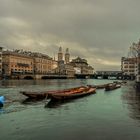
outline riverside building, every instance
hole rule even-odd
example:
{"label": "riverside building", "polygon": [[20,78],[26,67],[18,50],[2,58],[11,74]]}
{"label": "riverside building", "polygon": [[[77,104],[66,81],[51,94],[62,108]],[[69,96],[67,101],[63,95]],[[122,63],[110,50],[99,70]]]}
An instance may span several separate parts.
{"label": "riverside building", "polygon": [[77,58],[72,60],[70,63],[74,68],[76,70],[78,70],[78,74],[86,74],[84,75],[88,74],[90,75],[94,74],[94,68],[88,64],[87,60],[85,59],[83,59],[79,57],[77,57]]}
{"label": "riverside building", "polygon": [[72,59],[72,61],[70,61],[70,55],[69,50],[67,47],[65,54],[64,60],[63,61],[63,56],[62,47],[60,47],[58,51],[58,67],[56,68],[56,72],[60,73],[58,74],[64,74],[68,76],[66,77],[75,77],[76,74],[81,75],[93,75],[94,73],[94,68],[88,64],[86,59],[83,59],[79,57],[75,58],[77,59]]}
{"label": "riverside building", "polygon": [[31,55],[34,60],[34,73],[37,74],[46,74],[51,73],[51,72],[54,67],[54,62],[52,58],[47,55],[46,55],[39,53],[32,53]]}
{"label": "riverside building", "polygon": [[64,60],[63,61],[63,56],[62,47],[59,47],[58,54],[58,66],[55,70],[55,74],[56,73],[59,75],[65,76],[67,78],[74,78],[75,76],[75,71],[73,66],[69,63],[70,59],[70,55],[69,50],[67,47],[65,54]]}
{"label": "riverside building", "polygon": [[58,51],[58,61],[57,61],[49,56],[45,54],[33,52],[26,51],[20,50],[14,50],[8,51],[10,50],[4,51],[3,52],[3,57],[1,54],[1,56],[3,60],[2,66],[0,67],[3,71],[3,77],[6,78],[26,79],[45,79],[50,77],[51,78],[60,78],[64,77],[69,78],[74,78],[75,76],[75,74],[88,75],[92,75],[94,70],[91,66],[88,65],[87,60],[83,59],[82,59],[79,57],[70,61],[70,55],[68,47],[64,55],[65,57],[63,57],[62,47],[60,47]]}
{"label": "riverside building", "polygon": [[7,51],[3,52],[3,75],[6,77],[13,78],[17,78],[24,79],[22,78],[29,76],[33,78],[31,79],[39,79],[43,76],[47,74],[51,73],[52,70],[57,67],[57,62],[47,55],[39,53],[30,52],[19,50],[15,50],[13,51]]}
{"label": "riverside building", "polygon": [[32,57],[18,52],[16,51],[4,51],[3,54],[3,75],[6,77],[15,77],[15,78],[19,76],[17,75],[28,74],[33,74],[34,72],[34,61]]}
{"label": "riverside building", "polygon": [[121,68],[123,75],[134,76],[136,75],[137,71],[137,66],[136,59],[134,58],[130,58],[122,57],[121,62]]}

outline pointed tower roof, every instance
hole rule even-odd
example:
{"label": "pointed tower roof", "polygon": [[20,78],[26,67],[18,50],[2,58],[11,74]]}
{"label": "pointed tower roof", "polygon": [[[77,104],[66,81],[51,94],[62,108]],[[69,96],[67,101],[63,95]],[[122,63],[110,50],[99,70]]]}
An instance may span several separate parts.
{"label": "pointed tower roof", "polygon": [[66,48],[66,54],[69,54],[69,48]]}
{"label": "pointed tower roof", "polygon": [[59,53],[62,53],[62,47],[60,45],[59,49]]}

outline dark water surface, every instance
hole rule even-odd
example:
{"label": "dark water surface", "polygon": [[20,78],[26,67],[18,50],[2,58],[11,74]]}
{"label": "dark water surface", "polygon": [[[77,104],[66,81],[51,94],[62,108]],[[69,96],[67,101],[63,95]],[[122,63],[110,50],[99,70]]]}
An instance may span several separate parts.
{"label": "dark water surface", "polygon": [[20,94],[19,92],[24,90],[31,91],[41,91],[58,89],[62,89],[81,85],[94,84],[99,84],[111,82],[111,81],[87,79],[79,80],[72,79],[68,80],[55,80],[23,81],[0,81],[0,95],[4,95],[7,101],[3,109],[0,110],[0,139],[3,140],[140,140],[140,93],[135,91],[133,82],[129,82],[121,88],[113,91],[106,92],[103,90],[97,90],[97,93],[86,97],[66,102],[61,102],[53,103],[48,100],[44,100],[35,102],[26,100],[26,97]]}

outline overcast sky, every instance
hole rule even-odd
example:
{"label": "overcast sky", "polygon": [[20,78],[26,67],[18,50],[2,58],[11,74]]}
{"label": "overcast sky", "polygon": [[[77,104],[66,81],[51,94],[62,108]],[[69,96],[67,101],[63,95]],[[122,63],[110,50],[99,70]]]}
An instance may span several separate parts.
{"label": "overcast sky", "polygon": [[48,54],[52,57],[57,56],[58,47],[62,46],[64,52],[66,48],[70,48],[71,58],[75,58],[77,56],[84,58],[88,60],[89,64],[95,68],[95,70],[120,70],[120,61],[122,56],[126,56],[129,48],[133,42],[138,42],[140,35],[140,7],[140,0],[0,0],[0,44],[5,47],[10,49],[14,48],[40,52]]}

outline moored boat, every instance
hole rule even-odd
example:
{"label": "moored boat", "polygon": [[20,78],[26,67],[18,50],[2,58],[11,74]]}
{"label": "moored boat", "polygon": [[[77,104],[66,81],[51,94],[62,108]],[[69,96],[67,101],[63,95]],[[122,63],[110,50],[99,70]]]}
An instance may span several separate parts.
{"label": "moored boat", "polygon": [[51,95],[52,94],[57,94],[61,93],[68,92],[75,90],[77,90],[81,88],[85,88],[82,86],[78,87],[77,87],[66,89],[60,90],[46,91],[39,92],[35,91],[37,92],[29,91],[20,91],[20,93],[21,93],[29,98],[34,99],[44,99]]}
{"label": "moored boat", "polygon": [[77,98],[92,94],[96,92],[96,88],[90,87],[82,87],[76,90],[73,90],[65,92],[60,93],[50,94],[51,101],[52,100],[64,100]]}
{"label": "moored boat", "polygon": [[21,93],[29,98],[42,99],[44,99],[47,95],[47,93],[45,92],[30,92],[22,91],[19,93]]}
{"label": "moored boat", "polygon": [[108,84],[105,88],[106,91],[113,90],[121,87],[121,85],[120,84],[110,83],[112,84]]}
{"label": "moored boat", "polygon": [[86,86],[92,87],[98,89],[103,89],[109,84],[103,84],[101,85],[88,85]]}

